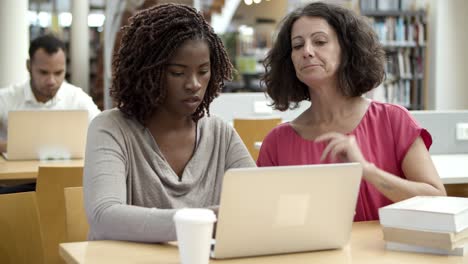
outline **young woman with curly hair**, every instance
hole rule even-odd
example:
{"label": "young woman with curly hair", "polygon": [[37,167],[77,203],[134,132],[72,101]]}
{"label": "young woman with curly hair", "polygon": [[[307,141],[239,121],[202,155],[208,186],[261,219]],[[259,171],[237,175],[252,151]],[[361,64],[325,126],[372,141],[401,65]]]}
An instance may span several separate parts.
{"label": "young woman with curly hair", "polygon": [[120,48],[113,63],[113,80],[111,93],[118,107],[102,113],[90,124],[85,160],[84,185],[85,205],[90,227],[89,240],[105,239],[156,242],[175,240],[176,234],[172,218],[177,208],[187,207],[216,208],[219,203],[222,180],[225,171],[230,168],[255,166],[254,161],[232,126],[215,117],[208,117],[210,104],[222,88],[224,80],[231,79],[232,67],[221,41],[201,15],[194,9],[185,5],[163,4],[141,11],[131,18],[128,26],[124,27]]}
{"label": "young woman with curly hair", "polygon": [[275,44],[265,60],[266,73],[264,77],[268,95],[272,98],[274,107],[282,111],[296,107],[299,102],[306,100],[311,101],[311,106],[291,122],[282,124],[272,130],[263,142],[257,162],[258,166],[276,166],[347,162],[358,162],[362,164],[363,174],[356,210],[355,221],[378,220],[378,208],[417,195],[447,195],[428,152],[432,140],[429,132],[420,127],[405,108],[396,105],[368,100],[361,95],[380,85],[384,77],[384,67],[385,53],[372,28],[363,18],[344,8],[330,4],[315,2],[298,9],[286,16],[281,25]]}

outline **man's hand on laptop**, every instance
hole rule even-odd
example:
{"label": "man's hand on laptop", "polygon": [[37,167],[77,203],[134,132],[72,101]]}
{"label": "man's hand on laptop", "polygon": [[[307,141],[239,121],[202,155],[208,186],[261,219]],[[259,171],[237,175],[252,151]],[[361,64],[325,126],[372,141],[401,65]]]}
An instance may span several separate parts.
{"label": "man's hand on laptop", "polygon": [[0,140],[0,153],[6,152],[6,149],[7,145],[6,141]]}

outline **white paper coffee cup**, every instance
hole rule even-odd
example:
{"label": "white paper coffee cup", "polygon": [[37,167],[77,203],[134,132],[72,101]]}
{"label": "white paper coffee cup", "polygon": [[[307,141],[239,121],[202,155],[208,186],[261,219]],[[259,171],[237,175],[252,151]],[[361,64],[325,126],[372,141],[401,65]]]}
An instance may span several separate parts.
{"label": "white paper coffee cup", "polygon": [[213,211],[209,209],[193,208],[185,208],[177,211],[174,216],[180,259],[182,264],[205,264],[209,263],[209,259],[213,228],[214,223],[216,220],[216,216]]}

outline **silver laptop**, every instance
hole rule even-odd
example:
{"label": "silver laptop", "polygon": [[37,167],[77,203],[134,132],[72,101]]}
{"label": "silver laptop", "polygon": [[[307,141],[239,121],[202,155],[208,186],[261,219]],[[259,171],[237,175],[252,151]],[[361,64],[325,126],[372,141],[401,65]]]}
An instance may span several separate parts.
{"label": "silver laptop", "polygon": [[227,171],[224,177],[214,247],[211,253],[212,258],[230,258],[342,248],[349,241],[362,174],[362,166],[358,163],[294,166],[233,169]]}
{"label": "silver laptop", "polygon": [[79,159],[84,157],[85,148],[88,123],[88,111],[84,110],[23,110],[19,111],[10,111],[8,115],[7,151],[4,155],[7,160],[33,160],[38,159],[42,160],[57,159]]}

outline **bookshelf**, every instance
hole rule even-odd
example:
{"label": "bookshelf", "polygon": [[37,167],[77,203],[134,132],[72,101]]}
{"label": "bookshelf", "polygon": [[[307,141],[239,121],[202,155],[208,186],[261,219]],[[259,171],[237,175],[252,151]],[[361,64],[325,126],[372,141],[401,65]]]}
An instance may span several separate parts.
{"label": "bookshelf", "polygon": [[386,73],[386,78],[384,82],[372,92],[370,96],[377,100],[382,101],[399,104],[411,110],[422,110],[426,108],[424,100],[426,91],[426,78],[425,69],[427,49],[427,14],[425,9],[414,5],[416,1],[394,0],[361,0],[359,5],[361,14],[367,17],[377,33],[380,41],[385,49],[387,55],[387,59],[385,67]]}
{"label": "bookshelf", "polygon": [[[97,78],[98,70],[98,51],[101,47],[101,32],[100,28],[96,27],[89,27],[89,47],[90,45],[89,54],[90,58],[89,59],[90,67],[89,69],[90,73],[89,86],[89,91],[93,90],[93,86],[94,86]],[[65,44],[67,53],[67,66],[66,79],[69,80],[71,75],[70,52],[71,32],[71,27],[63,27],[61,37]]]}

